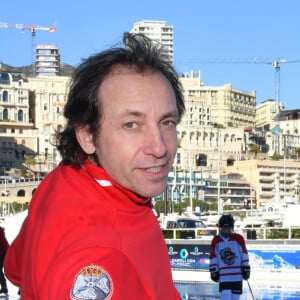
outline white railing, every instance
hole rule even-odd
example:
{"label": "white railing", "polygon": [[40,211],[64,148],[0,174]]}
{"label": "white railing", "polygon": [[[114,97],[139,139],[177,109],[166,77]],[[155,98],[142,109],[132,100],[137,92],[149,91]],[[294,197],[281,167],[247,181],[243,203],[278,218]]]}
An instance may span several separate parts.
{"label": "white railing", "polygon": [[[238,233],[242,234],[245,239],[262,239],[267,240],[267,239],[271,240],[278,239],[285,239],[289,240],[294,239],[300,239],[300,226],[291,226],[289,227],[274,227],[252,228],[240,229]],[[190,228],[192,229],[163,229],[163,232],[166,239],[210,239],[217,233],[217,229],[196,229]]]}

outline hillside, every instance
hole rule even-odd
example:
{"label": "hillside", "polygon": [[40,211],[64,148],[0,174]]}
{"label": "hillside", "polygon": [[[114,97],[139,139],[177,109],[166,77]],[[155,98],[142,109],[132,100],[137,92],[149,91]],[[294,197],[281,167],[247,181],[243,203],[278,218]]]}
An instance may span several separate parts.
{"label": "hillside", "polygon": [[[26,77],[30,77],[32,74],[32,65],[16,67],[5,64],[0,61],[0,69],[9,71],[13,73],[23,73]],[[74,70],[76,68],[66,63],[60,63],[60,76],[70,76]]]}

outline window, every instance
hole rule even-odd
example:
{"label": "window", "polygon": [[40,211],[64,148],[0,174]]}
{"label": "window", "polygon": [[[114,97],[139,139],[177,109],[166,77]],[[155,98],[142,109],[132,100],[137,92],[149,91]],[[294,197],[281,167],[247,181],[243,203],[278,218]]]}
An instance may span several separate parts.
{"label": "window", "polygon": [[10,79],[8,73],[2,73],[0,77],[0,83],[3,84],[10,84]]}
{"label": "window", "polygon": [[2,119],[4,120],[8,120],[8,111],[9,110],[5,109],[4,108],[3,113]]}
{"label": "window", "polygon": [[196,166],[207,166],[207,155],[205,154],[198,153],[200,154],[197,154],[195,158],[196,164]]}
{"label": "window", "polygon": [[176,153],[176,164],[178,164],[178,166],[181,162],[181,154],[180,153]]}
{"label": "window", "polygon": [[2,97],[2,101],[4,102],[8,102],[8,92],[7,91],[3,91]]}
{"label": "window", "polygon": [[24,111],[20,110],[18,112],[18,121],[21,122],[23,121],[23,112]]}

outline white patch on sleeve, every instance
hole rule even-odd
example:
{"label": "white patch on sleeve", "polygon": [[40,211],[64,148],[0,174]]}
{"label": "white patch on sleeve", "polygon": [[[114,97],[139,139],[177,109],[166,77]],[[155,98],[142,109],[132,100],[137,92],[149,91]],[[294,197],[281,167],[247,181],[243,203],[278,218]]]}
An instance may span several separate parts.
{"label": "white patch on sleeve", "polygon": [[76,275],[72,288],[70,292],[71,299],[76,300],[106,300],[110,299],[113,293],[113,286],[111,278],[105,270],[99,266],[91,264],[85,267]]}

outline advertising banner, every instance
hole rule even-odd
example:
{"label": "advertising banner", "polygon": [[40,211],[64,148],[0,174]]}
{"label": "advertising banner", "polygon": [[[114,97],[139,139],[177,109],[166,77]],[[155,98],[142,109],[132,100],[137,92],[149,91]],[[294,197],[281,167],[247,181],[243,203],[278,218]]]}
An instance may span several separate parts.
{"label": "advertising banner", "polygon": [[300,249],[299,245],[274,245],[268,244],[270,245],[248,245],[248,250],[250,263],[252,268],[255,269],[284,270],[296,270],[296,269],[300,270]]}
{"label": "advertising banner", "polygon": [[[263,271],[272,270],[295,270],[300,271],[300,249],[299,245],[261,244],[257,245],[253,245],[247,245],[248,249],[250,264],[252,269],[265,270]],[[167,244],[172,269],[178,269],[209,270],[209,251],[210,245],[188,244]]]}
{"label": "advertising banner", "polygon": [[170,257],[171,267],[174,269],[197,269],[202,270],[200,269],[208,270],[209,266],[209,245],[194,245],[190,244],[184,245],[177,244],[168,245],[168,252]]}

